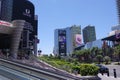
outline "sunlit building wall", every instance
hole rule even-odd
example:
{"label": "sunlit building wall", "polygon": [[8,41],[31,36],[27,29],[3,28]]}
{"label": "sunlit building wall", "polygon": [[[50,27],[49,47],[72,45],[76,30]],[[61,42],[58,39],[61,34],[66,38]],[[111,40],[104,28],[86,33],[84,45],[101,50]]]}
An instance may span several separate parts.
{"label": "sunlit building wall", "polygon": [[[62,46],[63,46],[64,51],[63,55],[66,56],[68,56],[72,54],[75,48],[81,45],[82,43],[81,28],[80,26],[73,25],[73,26],[62,29],[56,29],[54,33],[54,54],[56,55],[60,55],[61,54],[60,51],[61,51],[60,48],[60,43],[59,45],[60,38],[61,38],[65,37],[64,38],[62,41],[64,42]],[[66,33],[64,34],[66,35],[59,37],[59,31],[63,31]]]}

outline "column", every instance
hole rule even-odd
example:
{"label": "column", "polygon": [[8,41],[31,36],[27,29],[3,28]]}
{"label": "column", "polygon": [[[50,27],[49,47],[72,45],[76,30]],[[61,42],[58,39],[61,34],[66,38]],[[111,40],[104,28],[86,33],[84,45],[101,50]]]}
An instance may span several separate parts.
{"label": "column", "polygon": [[14,29],[12,33],[12,35],[11,42],[12,40],[10,49],[11,53],[10,51],[12,57],[15,59],[17,58],[17,55],[20,41],[21,37],[21,33],[22,33],[25,22],[24,20],[14,20],[12,23],[15,28]]}

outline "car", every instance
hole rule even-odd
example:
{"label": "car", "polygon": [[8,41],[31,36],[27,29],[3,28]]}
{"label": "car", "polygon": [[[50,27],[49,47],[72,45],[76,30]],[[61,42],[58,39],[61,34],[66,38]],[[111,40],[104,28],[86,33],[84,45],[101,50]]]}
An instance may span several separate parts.
{"label": "car", "polygon": [[109,69],[106,67],[100,64],[97,64],[95,65],[99,67],[99,73],[104,74],[105,73],[109,74]]}

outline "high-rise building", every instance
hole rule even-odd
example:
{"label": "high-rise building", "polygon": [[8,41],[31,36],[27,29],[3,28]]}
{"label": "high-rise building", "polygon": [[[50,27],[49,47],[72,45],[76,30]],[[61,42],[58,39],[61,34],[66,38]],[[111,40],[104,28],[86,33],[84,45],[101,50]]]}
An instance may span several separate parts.
{"label": "high-rise building", "polygon": [[114,26],[111,27],[111,30],[113,31],[109,32],[108,36],[112,36],[118,34],[119,31],[120,33],[120,0],[116,0],[117,9],[118,17],[118,24]]}
{"label": "high-rise building", "polygon": [[[23,53],[24,50],[24,53],[27,53],[29,54],[31,51],[35,53],[36,56],[37,54],[37,39],[38,41],[37,37],[38,33],[37,35],[37,26],[38,28],[37,24],[38,20],[34,10],[35,10],[34,6],[30,1],[26,0],[0,0],[0,20],[9,22],[17,26],[22,23],[18,20],[24,20],[22,24],[23,26],[23,31],[22,29],[19,38],[20,36],[20,38],[18,42],[19,44],[13,47],[18,47],[18,52],[16,53]],[[12,34],[0,34],[0,35],[4,36],[4,35],[8,37],[9,41],[8,44],[10,45],[3,47],[2,46],[6,44],[0,45],[1,46],[0,48],[3,49],[7,49],[14,50],[12,49],[14,48],[10,49],[11,47],[11,43],[13,39],[11,39],[11,36]],[[2,40],[7,38],[0,38],[1,39],[0,41],[3,41],[3,43],[5,43],[4,40]],[[13,20],[17,20],[16,22]],[[19,28],[15,28],[16,30]],[[13,35],[15,36],[15,34],[13,34]],[[27,54],[23,54],[25,55]]]}
{"label": "high-rise building", "polygon": [[62,29],[56,29],[54,33],[54,54],[57,55],[64,56],[68,56],[72,54],[75,48],[81,45],[82,43],[81,28],[80,26],[73,25],[73,26]]}
{"label": "high-rise building", "polygon": [[117,6],[118,17],[119,25],[120,23],[120,0],[116,0]]}
{"label": "high-rise building", "polygon": [[83,30],[83,36],[84,42],[86,45],[87,42],[91,42],[96,40],[96,36],[95,27],[93,26],[87,25],[89,26],[86,26]]}

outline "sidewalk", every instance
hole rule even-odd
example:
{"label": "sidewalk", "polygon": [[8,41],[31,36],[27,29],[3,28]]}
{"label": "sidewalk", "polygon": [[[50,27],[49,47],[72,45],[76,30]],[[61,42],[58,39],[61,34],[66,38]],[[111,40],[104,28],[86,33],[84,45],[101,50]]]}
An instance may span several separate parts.
{"label": "sidewalk", "polygon": [[120,80],[120,78],[114,78],[114,76],[110,76],[108,77],[107,75],[103,75],[99,74],[98,75],[101,79],[102,80]]}

